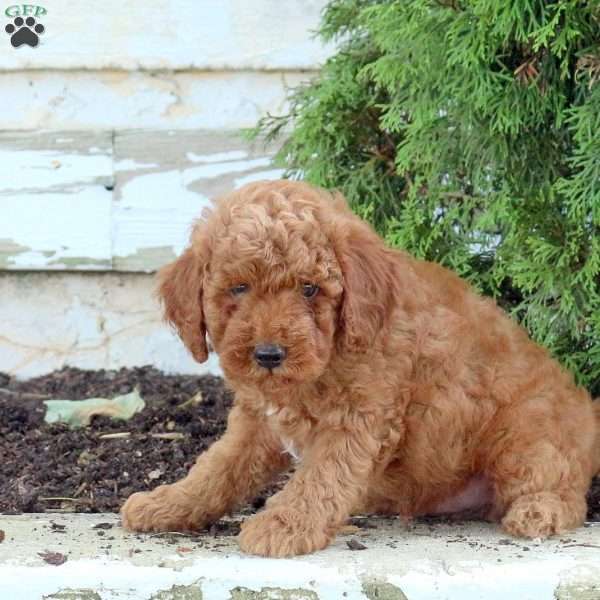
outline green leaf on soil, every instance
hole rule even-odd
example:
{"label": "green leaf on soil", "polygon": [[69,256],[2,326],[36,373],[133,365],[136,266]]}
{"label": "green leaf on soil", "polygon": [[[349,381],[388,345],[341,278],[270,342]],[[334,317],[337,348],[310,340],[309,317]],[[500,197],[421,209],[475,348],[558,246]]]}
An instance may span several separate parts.
{"label": "green leaf on soil", "polygon": [[117,396],[111,399],[105,398],[92,398],[84,400],[72,400],[54,399],[43,401],[47,408],[45,418],[46,423],[65,422],[73,428],[89,425],[92,416],[107,416],[114,419],[127,420],[144,408],[145,404],[137,388],[129,394]]}

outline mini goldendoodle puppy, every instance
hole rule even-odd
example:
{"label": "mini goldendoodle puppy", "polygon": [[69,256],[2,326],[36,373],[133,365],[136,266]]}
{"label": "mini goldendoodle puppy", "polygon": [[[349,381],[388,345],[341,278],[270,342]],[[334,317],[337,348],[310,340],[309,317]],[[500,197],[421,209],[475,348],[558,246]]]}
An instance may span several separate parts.
{"label": "mini goldendoodle puppy", "polygon": [[135,531],[198,530],[248,500],[295,460],[296,471],[283,489],[269,500],[266,509],[244,522],[239,540],[243,551],[277,558],[324,549],[353,511],[410,516],[481,509],[512,535],[538,538],[581,526],[586,513],[585,495],[593,475],[600,469],[600,409],[560,366],[490,300],[479,297],[458,277],[442,267],[387,248],[369,226],[353,215],[340,195],[293,181],[251,183],[217,202],[214,209],[195,225],[188,250],[160,272],[160,292],[166,315],[198,362],[207,360],[207,334],[218,355],[227,381],[236,394],[225,435],[201,456],[184,480],[131,496],[122,509],[124,527]]}

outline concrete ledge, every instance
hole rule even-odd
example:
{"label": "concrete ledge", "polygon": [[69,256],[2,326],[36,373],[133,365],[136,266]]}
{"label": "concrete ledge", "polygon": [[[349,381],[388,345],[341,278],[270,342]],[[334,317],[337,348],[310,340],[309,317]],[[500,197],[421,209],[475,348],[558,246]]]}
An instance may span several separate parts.
{"label": "concrete ledge", "polygon": [[[407,526],[397,519],[371,519],[359,522],[360,528],[350,528],[329,548],[313,555],[287,560],[264,559],[241,555],[233,538],[209,536],[139,535],[124,533],[114,515],[43,514],[0,517],[0,529],[4,531],[4,541],[0,543],[0,598],[7,600],[96,600],[119,599],[170,600],[304,600],[332,599],[407,600],[433,599],[538,600],[597,600],[600,596],[600,524],[590,524],[571,534],[540,543],[510,539],[493,526],[480,523],[420,523]],[[353,539],[367,548],[352,551],[348,543]]]}

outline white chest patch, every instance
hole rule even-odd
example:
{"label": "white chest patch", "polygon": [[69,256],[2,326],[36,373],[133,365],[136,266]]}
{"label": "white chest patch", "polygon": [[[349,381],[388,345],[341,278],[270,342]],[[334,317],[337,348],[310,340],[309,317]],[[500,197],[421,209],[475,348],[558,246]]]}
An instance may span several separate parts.
{"label": "white chest patch", "polygon": [[[296,463],[301,461],[302,457],[301,453],[295,445],[293,441],[287,438],[280,437],[280,441],[282,446],[282,453],[286,453],[290,455]],[[273,417],[279,414],[281,409],[278,408],[272,405],[267,405],[264,413],[267,418]]]}
{"label": "white chest patch", "polygon": [[266,409],[265,410],[265,415],[268,417],[270,417],[274,415],[278,412],[278,410],[275,406],[271,405],[267,405]]}
{"label": "white chest patch", "polygon": [[300,452],[296,447],[292,440],[282,438],[281,441],[283,448],[283,453],[288,453],[296,462],[300,461],[302,457]]}

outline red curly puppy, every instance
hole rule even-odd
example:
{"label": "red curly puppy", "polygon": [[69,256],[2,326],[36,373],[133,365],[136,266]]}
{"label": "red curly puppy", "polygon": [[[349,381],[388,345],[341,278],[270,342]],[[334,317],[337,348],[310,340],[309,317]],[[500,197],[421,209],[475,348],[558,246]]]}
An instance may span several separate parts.
{"label": "red curly puppy", "polygon": [[342,197],[300,182],[281,181],[252,183],[224,198],[195,226],[188,250],[160,272],[160,291],[167,317],[199,363],[207,359],[207,333],[218,355],[226,378],[236,395],[225,435],[201,456],[184,480],[131,496],[122,509],[124,527],[138,531],[187,530],[200,528],[247,501],[296,458],[296,471],[283,490],[271,498],[265,510],[245,521],[239,539],[243,551],[277,558],[324,549],[352,512],[365,511],[409,516],[484,507],[510,534],[534,538],[562,532],[582,524],[586,513],[585,495],[593,475],[600,467],[600,412],[583,389],[490,300],[477,296],[466,283],[446,269],[387,248],[371,228],[351,213]]}

